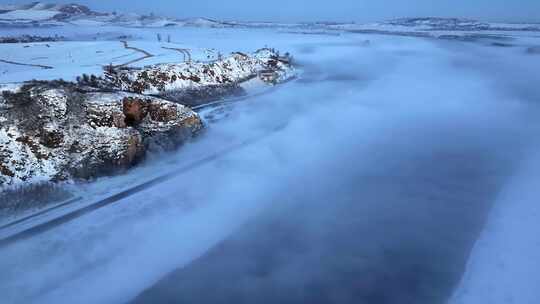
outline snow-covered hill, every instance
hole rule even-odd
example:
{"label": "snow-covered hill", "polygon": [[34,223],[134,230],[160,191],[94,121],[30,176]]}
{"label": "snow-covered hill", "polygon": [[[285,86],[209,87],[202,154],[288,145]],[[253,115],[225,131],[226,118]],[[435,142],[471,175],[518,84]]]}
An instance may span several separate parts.
{"label": "snow-covered hill", "polygon": [[326,28],[331,28],[337,30],[365,33],[374,33],[404,35],[409,36],[432,37],[440,38],[447,37],[462,37],[472,33],[519,32],[524,32],[528,31],[535,32],[540,32],[540,24],[530,23],[494,23],[482,22],[475,20],[458,18],[421,17],[423,18],[401,18],[388,21],[364,24],[360,23],[337,24],[327,25]]}
{"label": "snow-covered hill", "polygon": [[410,27],[418,29],[433,30],[485,30],[490,28],[489,24],[470,19],[450,18],[432,18],[429,17],[425,18],[403,18],[391,20],[384,23],[388,25]]}
{"label": "snow-covered hill", "polygon": [[83,5],[75,4],[53,4],[38,2],[25,5],[0,5],[0,26],[8,27],[11,26],[19,27],[24,26],[46,26],[61,25],[77,19],[91,19],[107,17],[110,14],[106,14],[95,12]]}
{"label": "snow-covered hill", "polygon": [[426,17],[418,18],[403,18],[377,23],[349,23],[327,22],[290,23],[231,21],[222,21],[205,18],[193,18],[181,19],[158,16],[153,14],[145,15],[133,13],[97,12],[86,6],[77,4],[53,4],[37,2],[23,5],[0,5],[0,27],[35,27],[58,26],[69,24],[88,26],[111,25],[130,27],[199,27],[213,28],[236,27],[259,28],[271,28],[329,30],[343,30],[377,32],[387,33],[389,32],[405,34],[441,31],[445,32],[454,31],[540,31],[540,24],[528,24],[490,23],[467,19]]}
{"label": "snow-covered hill", "polygon": [[35,2],[27,5],[0,5],[0,26],[8,27],[43,26],[59,26],[67,24],[91,25],[113,25],[137,27],[154,27],[177,26],[216,27],[232,26],[218,21],[205,18],[197,18],[179,19],[163,17],[152,15],[143,15],[132,13],[119,14],[114,12],[110,13],[102,13],[94,11],[86,6],[77,4],[51,4],[39,2]]}

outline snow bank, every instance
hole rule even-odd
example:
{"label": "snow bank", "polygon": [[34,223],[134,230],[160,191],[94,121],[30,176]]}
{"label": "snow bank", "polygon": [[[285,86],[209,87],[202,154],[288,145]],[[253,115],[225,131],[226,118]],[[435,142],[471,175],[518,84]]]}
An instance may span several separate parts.
{"label": "snow bank", "polygon": [[461,283],[449,304],[477,304],[481,303],[498,304],[508,303],[523,304],[539,304],[538,289],[540,282],[540,239],[537,234],[540,229],[540,212],[538,180],[540,179],[540,154],[533,159],[525,163],[521,172],[501,194],[491,215],[488,224],[474,249],[465,274]]}

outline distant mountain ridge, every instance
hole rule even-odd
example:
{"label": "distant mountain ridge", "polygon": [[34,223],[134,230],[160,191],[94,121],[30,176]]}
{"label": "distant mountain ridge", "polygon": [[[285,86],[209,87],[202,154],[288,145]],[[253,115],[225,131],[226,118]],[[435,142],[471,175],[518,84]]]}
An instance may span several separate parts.
{"label": "distant mountain ridge", "polygon": [[477,20],[464,18],[452,18],[430,17],[414,17],[412,18],[400,18],[384,22],[384,24],[399,26],[412,27],[418,29],[450,31],[472,31],[495,30],[540,30],[540,24],[530,23],[494,23],[482,22]]}
{"label": "distant mountain ridge", "polygon": [[91,9],[86,6],[74,3],[70,4],[58,4],[38,2],[33,2],[29,4],[24,4],[18,5],[14,4],[2,5],[0,3],[0,12],[21,11],[48,11],[57,12],[60,14],[64,14],[72,16],[81,15],[94,16],[103,15],[107,15],[92,11]]}
{"label": "distant mountain ridge", "polygon": [[28,4],[17,5],[13,4],[0,5],[0,27],[36,27],[59,26],[68,24],[75,25],[112,25],[132,27],[162,27],[179,26],[220,28],[233,27],[266,28],[272,27],[324,30],[342,30],[384,32],[402,32],[469,31],[540,31],[540,24],[529,24],[492,23],[460,18],[421,17],[413,18],[401,18],[383,22],[371,23],[312,22],[304,23],[290,23],[222,21],[205,18],[193,18],[181,19],[158,16],[153,14],[145,15],[131,13],[97,12],[86,6],[74,3],[70,4],[58,4],[39,2],[33,2]]}
{"label": "distant mountain ridge", "polygon": [[132,13],[120,14],[113,12],[97,12],[84,5],[74,3],[70,4],[58,4],[38,2],[32,2],[34,3],[17,5],[16,4],[0,5],[0,26],[28,27],[35,26],[59,26],[67,24],[87,24],[90,22],[95,25],[112,25],[131,26],[152,27],[175,26],[193,26],[218,27],[231,26],[218,21],[206,18],[199,18],[179,19],[156,16],[152,14],[148,15],[143,15]]}

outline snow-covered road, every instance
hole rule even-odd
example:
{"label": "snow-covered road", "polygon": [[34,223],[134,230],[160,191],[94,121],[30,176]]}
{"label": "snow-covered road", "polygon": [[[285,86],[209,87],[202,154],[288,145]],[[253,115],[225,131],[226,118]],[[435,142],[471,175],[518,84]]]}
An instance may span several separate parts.
{"label": "snow-covered road", "polygon": [[[189,161],[225,146],[268,133],[280,125],[286,126],[262,140],[146,190],[32,238],[0,250],[0,293],[5,303],[119,303],[134,300],[144,289],[154,286],[135,300],[141,303],[169,303],[182,300],[199,303],[232,302],[301,302],[402,303],[438,303],[446,301],[459,283],[472,248],[494,201],[497,205],[482,236],[488,240],[500,222],[510,223],[535,206],[523,204],[521,212],[499,214],[508,200],[503,195],[516,176],[538,142],[538,72],[540,63],[525,52],[531,41],[515,41],[515,48],[498,48],[486,43],[446,42],[399,37],[349,34],[337,36],[300,35],[269,30],[178,29],[176,34],[187,45],[226,50],[251,50],[271,42],[276,48],[291,51],[302,66],[302,77],[264,95],[256,96],[225,108],[226,118],[212,123],[206,135],[172,155],[162,156],[125,176],[104,179],[79,191],[103,194],[185,165]],[[477,279],[497,272],[479,244],[461,287],[476,296],[459,297],[460,303],[488,303],[486,294],[477,292]],[[503,231],[504,236],[529,234],[533,220]],[[528,289],[529,280],[517,285],[500,285],[509,295]],[[140,32],[140,36],[153,39],[155,32]],[[500,249],[500,240],[489,244]]]}

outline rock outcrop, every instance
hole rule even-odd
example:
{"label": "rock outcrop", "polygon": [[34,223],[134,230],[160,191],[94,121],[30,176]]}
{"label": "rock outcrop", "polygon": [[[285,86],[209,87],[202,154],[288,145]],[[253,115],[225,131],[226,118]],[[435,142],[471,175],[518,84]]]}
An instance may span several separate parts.
{"label": "rock outcrop", "polygon": [[137,69],[131,68],[107,69],[105,74],[107,86],[119,90],[142,94],[148,94],[155,95],[187,105],[198,105],[223,96],[240,92],[239,84],[247,80],[258,77],[267,82],[273,84],[285,81],[295,76],[290,55],[281,56],[276,50],[265,48],[251,54],[235,53],[228,57],[211,62],[187,62],[176,64],[160,64]]}
{"label": "rock outcrop", "polygon": [[10,185],[22,182],[30,182],[82,178],[86,179],[117,172],[129,168],[143,158],[149,148],[170,149],[179,145],[201,130],[203,126],[200,117],[187,107],[161,99],[138,94],[117,92],[108,93],[82,91],[76,84],[61,82],[31,82],[8,88],[0,88],[1,93],[0,100],[0,186]]}

